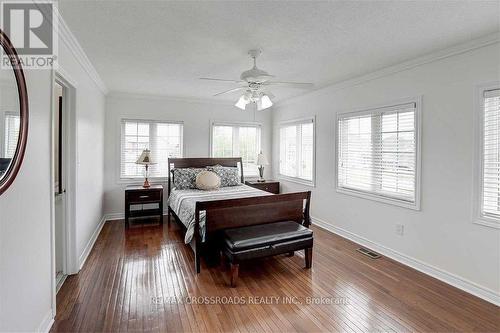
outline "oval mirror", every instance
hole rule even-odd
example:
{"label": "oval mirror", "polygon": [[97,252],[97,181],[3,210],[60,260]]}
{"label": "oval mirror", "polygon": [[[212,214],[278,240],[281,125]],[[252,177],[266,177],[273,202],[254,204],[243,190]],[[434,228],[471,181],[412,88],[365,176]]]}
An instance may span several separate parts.
{"label": "oval mirror", "polygon": [[0,59],[1,63],[0,70],[0,195],[5,192],[15,179],[21,165],[26,147],[28,126],[28,104],[26,84],[24,75],[19,58],[15,49],[6,35],[0,29],[0,43],[2,47],[0,51]]}

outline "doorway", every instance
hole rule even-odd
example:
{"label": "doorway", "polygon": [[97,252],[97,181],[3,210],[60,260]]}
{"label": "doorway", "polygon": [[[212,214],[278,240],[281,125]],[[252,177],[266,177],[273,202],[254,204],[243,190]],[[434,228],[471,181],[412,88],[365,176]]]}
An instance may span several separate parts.
{"label": "doorway", "polygon": [[51,157],[50,190],[53,194],[51,198],[51,272],[53,277],[52,282],[52,315],[56,315],[56,297],[57,293],[63,285],[67,276],[78,273],[79,269],[78,258],[76,254],[76,207],[75,203],[76,189],[77,152],[76,135],[76,82],[65,72],[61,68],[53,72],[52,89],[51,126]]}
{"label": "doorway", "polygon": [[68,273],[66,265],[66,250],[67,246],[66,241],[66,178],[65,169],[66,162],[65,145],[67,141],[64,138],[67,132],[66,125],[65,106],[65,88],[57,79],[54,83],[54,108],[53,112],[54,118],[53,135],[53,162],[53,173],[54,213],[54,224],[55,270],[55,275],[56,293],[60,289],[65,280]]}

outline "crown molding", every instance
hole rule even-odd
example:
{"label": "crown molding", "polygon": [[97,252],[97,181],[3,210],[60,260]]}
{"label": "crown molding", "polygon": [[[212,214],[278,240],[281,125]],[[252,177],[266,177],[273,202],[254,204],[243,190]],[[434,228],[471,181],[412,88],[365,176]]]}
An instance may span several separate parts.
{"label": "crown molding", "polygon": [[138,99],[161,100],[165,100],[172,101],[189,103],[208,104],[217,105],[234,106],[234,102],[225,100],[216,100],[204,98],[188,97],[183,97],[166,95],[154,94],[149,94],[137,93],[122,91],[110,91],[107,95],[107,97],[112,98],[125,98]]}
{"label": "crown molding", "polygon": [[83,49],[76,38],[71,31],[61,15],[60,14],[57,8],[54,8],[54,14],[58,16],[58,32],[61,39],[73,54],[82,67],[96,85],[99,90],[105,95],[107,95],[109,91],[103,81],[94,67]]}
{"label": "crown molding", "polygon": [[341,81],[327,83],[316,88],[282,101],[276,102],[275,106],[279,107],[287,105],[305,96],[325,90],[334,91],[345,89],[354,86],[370,81],[395,74],[450,57],[468,52],[500,42],[500,33],[493,33],[473,40],[468,42],[455,45],[451,47],[434,52],[394,65],[383,68],[366,74]]}

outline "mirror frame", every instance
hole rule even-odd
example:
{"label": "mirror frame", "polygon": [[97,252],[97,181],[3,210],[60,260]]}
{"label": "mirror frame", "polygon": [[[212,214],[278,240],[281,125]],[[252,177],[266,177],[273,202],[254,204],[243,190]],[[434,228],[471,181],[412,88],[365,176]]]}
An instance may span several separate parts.
{"label": "mirror frame", "polygon": [[20,123],[19,134],[16,150],[11,162],[4,175],[0,180],[0,195],[2,195],[12,184],[18,173],[21,166],[26,148],[28,133],[29,116],[28,107],[28,96],[26,82],[20,59],[17,54],[16,50],[7,36],[1,29],[0,31],[0,44],[5,53],[9,57],[16,80],[19,100]]}

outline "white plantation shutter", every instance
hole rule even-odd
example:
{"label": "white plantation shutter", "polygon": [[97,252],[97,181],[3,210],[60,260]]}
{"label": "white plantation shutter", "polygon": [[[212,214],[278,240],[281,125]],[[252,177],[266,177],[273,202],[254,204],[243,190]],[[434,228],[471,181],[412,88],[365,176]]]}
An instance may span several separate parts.
{"label": "white plantation shutter", "polygon": [[293,178],[312,183],[314,175],[314,119],[313,118],[296,122],[285,123],[280,126],[280,156],[279,171],[280,175]]}
{"label": "white plantation shutter", "polygon": [[261,130],[260,125],[246,124],[241,124],[219,123],[216,122],[212,124],[212,157],[242,157],[243,171],[245,176],[258,176],[257,156],[261,150]]}
{"label": "white plantation shutter", "polygon": [[415,204],[417,195],[417,144],[416,103],[402,104],[354,113],[342,114],[338,116],[337,179],[338,188],[359,193]]}
{"label": "white plantation shutter", "polygon": [[138,158],[144,149],[150,149],[152,159],[156,164],[149,166],[149,177],[168,177],[168,170],[167,159],[170,157],[182,157],[183,151],[183,123],[178,123],[137,120],[122,120],[121,125],[121,140],[120,173],[120,178],[140,178],[144,177],[144,166],[135,163]]}
{"label": "white plantation shutter", "polygon": [[484,91],[483,99],[484,106],[483,115],[483,125],[482,150],[483,156],[482,167],[482,204],[481,215],[485,217],[496,219],[500,219],[500,89]]}
{"label": "white plantation shutter", "polygon": [[4,150],[4,158],[13,158],[16,150],[18,141],[20,124],[20,115],[14,114],[6,113],[5,118],[5,136],[4,145],[5,143]]}

